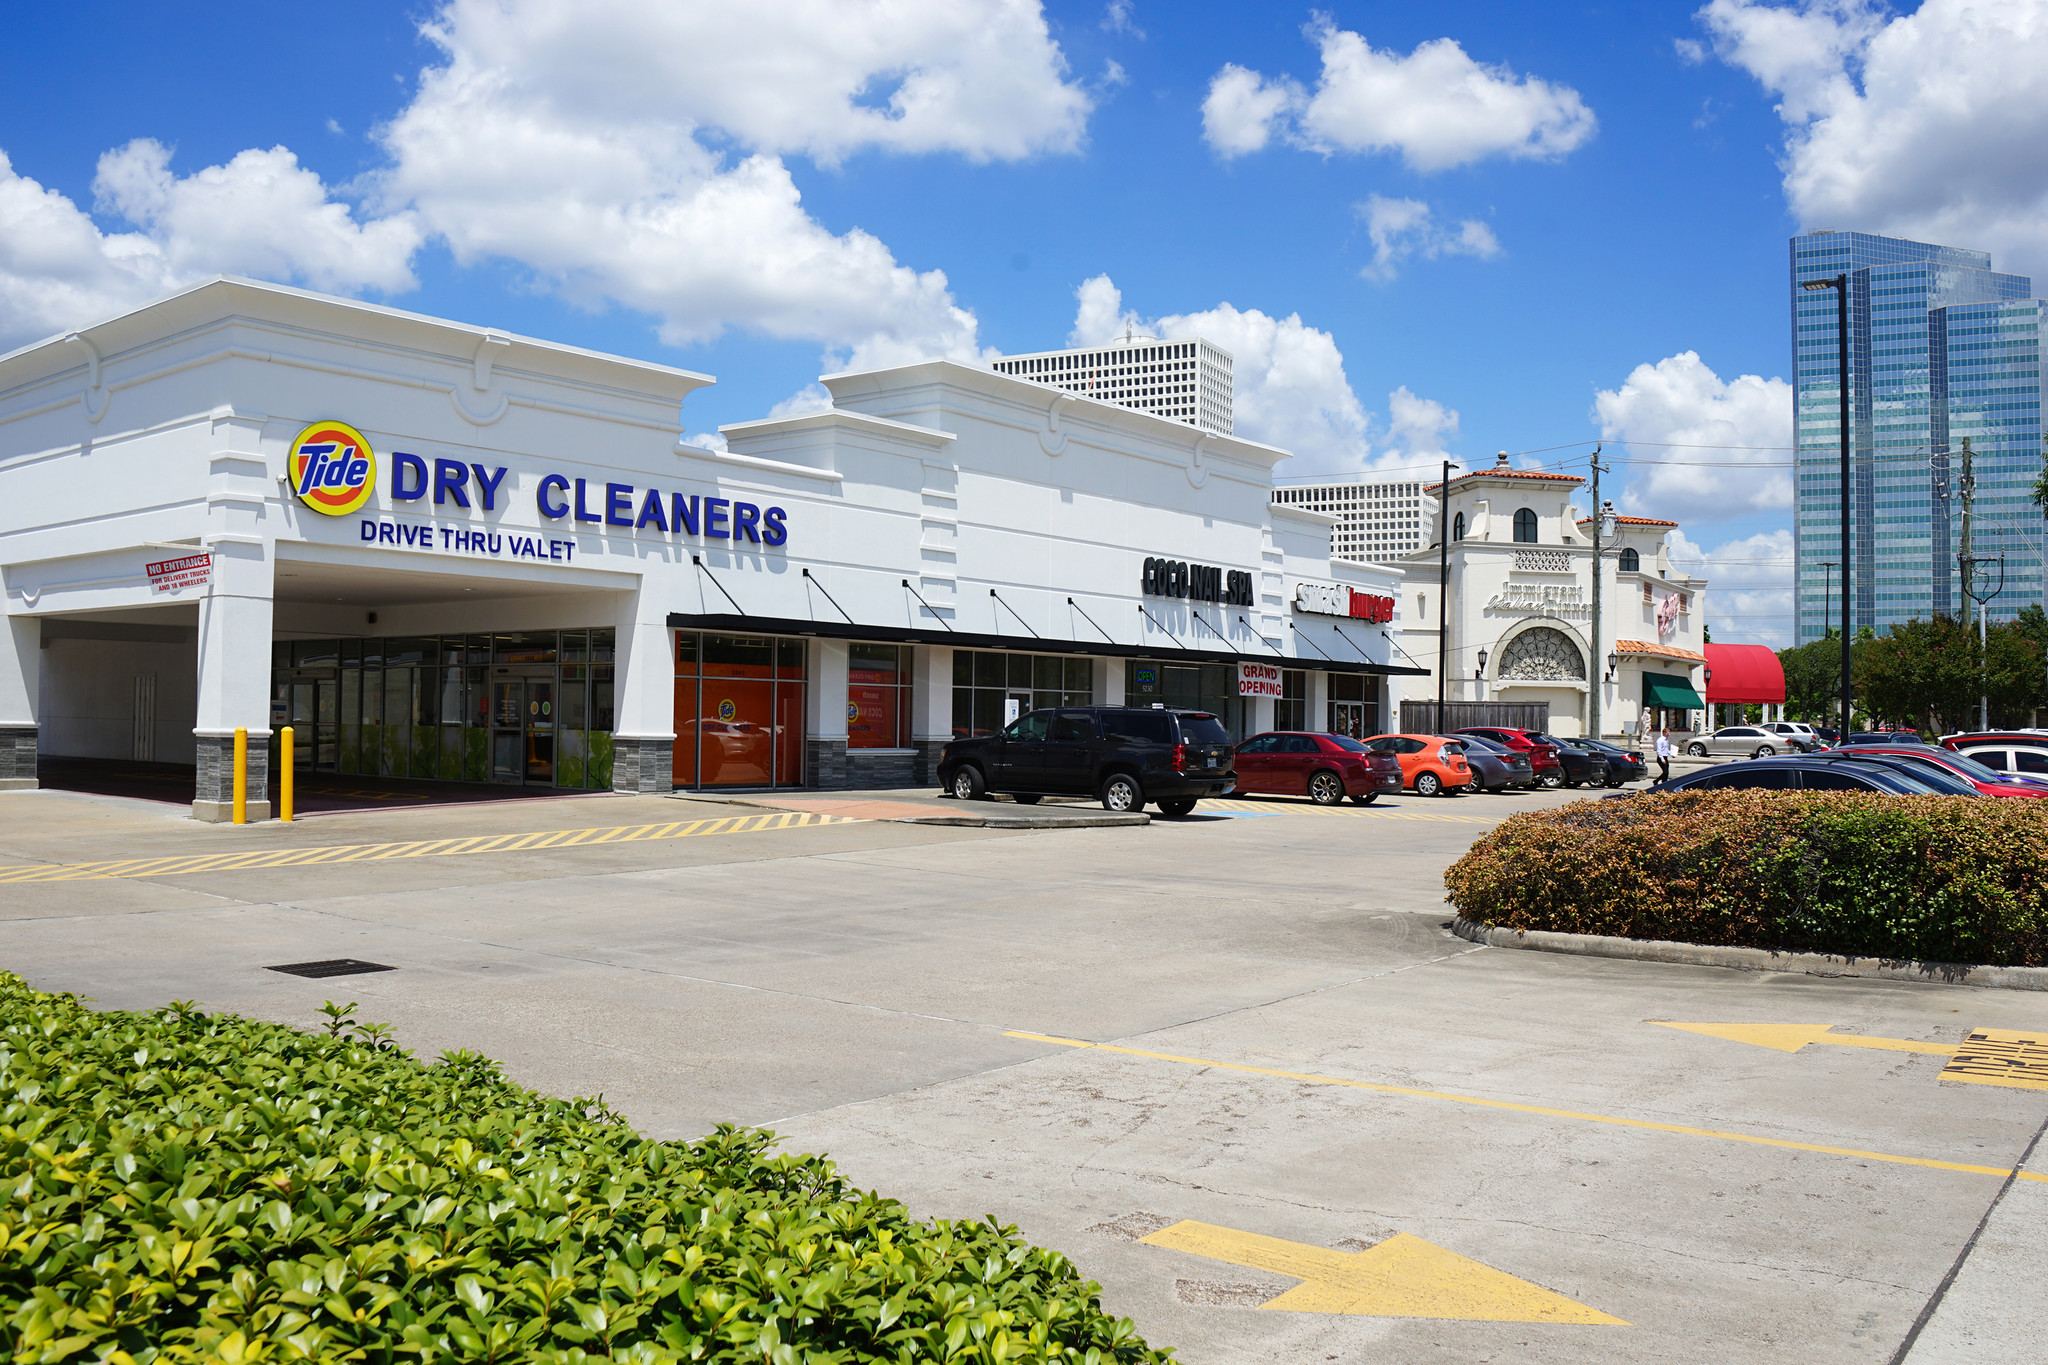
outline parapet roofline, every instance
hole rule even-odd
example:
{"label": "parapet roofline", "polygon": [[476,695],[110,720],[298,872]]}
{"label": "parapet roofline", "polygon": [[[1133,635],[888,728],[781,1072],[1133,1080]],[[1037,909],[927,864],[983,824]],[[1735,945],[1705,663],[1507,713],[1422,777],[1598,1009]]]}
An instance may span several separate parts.
{"label": "parapet roofline", "polygon": [[86,361],[70,338],[82,337],[105,361],[155,338],[237,316],[301,327],[314,332],[341,332],[330,317],[340,313],[387,332],[391,341],[469,364],[490,338],[506,343],[507,351],[492,358],[498,367],[526,368],[525,360],[552,362],[551,369],[626,390],[683,400],[691,391],[717,383],[711,375],[362,301],[236,276],[218,275],[111,317],[28,344],[0,356],[0,385],[9,385],[11,369],[32,369],[32,358],[58,361],[35,378],[80,367]]}
{"label": "parapet roofline", "polygon": [[1061,401],[1063,414],[1079,414],[1106,425],[1119,426],[1155,437],[1170,435],[1191,446],[1269,468],[1294,455],[1292,451],[1219,433],[1020,376],[1007,375],[976,365],[942,358],[868,370],[834,372],[818,379],[832,393],[835,403],[889,390],[941,384],[1034,407]]}
{"label": "parapet roofline", "polygon": [[840,408],[830,408],[779,418],[766,418],[721,425],[717,430],[728,439],[778,435],[836,428],[849,428],[892,439],[904,439],[936,448],[958,439],[956,434]]}

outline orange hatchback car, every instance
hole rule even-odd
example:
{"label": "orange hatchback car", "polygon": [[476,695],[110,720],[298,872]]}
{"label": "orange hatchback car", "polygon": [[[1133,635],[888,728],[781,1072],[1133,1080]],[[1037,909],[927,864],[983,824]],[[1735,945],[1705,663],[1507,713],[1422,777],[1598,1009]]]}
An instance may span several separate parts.
{"label": "orange hatchback car", "polygon": [[1362,742],[1375,751],[1393,754],[1400,763],[1405,784],[1420,796],[1433,796],[1470,786],[1474,778],[1457,739],[1434,735],[1391,734],[1371,738]]}

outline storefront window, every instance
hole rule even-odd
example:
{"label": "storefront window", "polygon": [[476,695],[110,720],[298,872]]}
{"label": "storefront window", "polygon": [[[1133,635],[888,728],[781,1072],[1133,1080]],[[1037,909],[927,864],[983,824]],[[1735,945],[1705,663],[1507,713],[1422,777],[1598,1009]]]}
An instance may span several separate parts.
{"label": "storefront window", "polygon": [[803,778],[805,655],[803,640],[762,636],[702,635],[679,631],[675,637],[675,783],[684,787],[801,785]]}
{"label": "storefront window", "polygon": [[1281,731],[1300,731],[1308,729],[1307,712],[1307,674],[1305,670],[1282,669],[1282,697],[1275,701],[1273,729]]}
{"label": "storefront window", "polygon": [[1219,717],[1233,741],[1244,737],[1245,706],[1237,694],[1236,670],[1232,664],[1190,664],[1138,659],[1127,666],[1127,696],[1133,705],[1148,706],[1156,702],[1168,708],[1206,711]]}
{"label": "storefront window", "polygon": [[901,646],[854,643],[849,646],[847,714],[848,748],[908,748],[911,708],[911,650]]}
{"label": "storefront window", "polygon": [[955,650],[952,725],[954,737],[991,734],[1019,716],[1036,709],[1093,704],[1093,663],[1085,657]]}
{"label": "storefront window", "polygon": [[290,642],[275,652],[274,692],[297,729],[308,716],[317,727],[312,741],[295,733],[301,768],[340,773],[453,781],[499,781],[604,789],[610,787],[612,631],[577,631],[503,635],[460,635]]}
{"label": "storefront window", "polygon": [[1354,673],[1330,673],[1328,677],[1327,732],[1361,739],[1381,734],[1377,688],[1367,676]]}

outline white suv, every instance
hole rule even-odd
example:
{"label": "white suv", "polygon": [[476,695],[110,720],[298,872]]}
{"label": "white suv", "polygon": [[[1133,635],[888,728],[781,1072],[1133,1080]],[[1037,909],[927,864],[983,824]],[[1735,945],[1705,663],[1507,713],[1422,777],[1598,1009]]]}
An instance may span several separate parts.
{"label": "white suv", "polygon": [[1783,737],[1799,752],[1810,752],[1826,747],[1826,743],[1809,724],[1792,722],[1775,722],[1763,724],[1760,728]]}

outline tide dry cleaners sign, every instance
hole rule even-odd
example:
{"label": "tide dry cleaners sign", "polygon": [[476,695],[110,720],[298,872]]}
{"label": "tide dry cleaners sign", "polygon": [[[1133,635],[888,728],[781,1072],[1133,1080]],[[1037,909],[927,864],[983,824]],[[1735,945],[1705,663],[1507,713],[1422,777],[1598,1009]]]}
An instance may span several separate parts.
{"label": "tide dry cleaners sign", "polygon": [[1354,618],[1370,623],[1387,623],[1393,620],[1394,598],[1364,593],[1344,585],[1321,583],[1299,582],[1296,587],[1295,610],[1316,614]]}
{"label": "tide dry cleaners sign", "polygon": [[[586,480],[549,472],[539,480],[534,494],[539,514],[573,533],[586,525],[641,531],[653,527],[661,533],[774,547],[787,543],[786,510],[739,500],[675,493],[611,481],[598,486]],[[371,499],[379,474],[379,461],[368,440],[349,424],[325,420],[308,426],[294,439],[286,464],[295,495],[303,505],[326,516],[357,514]],[[394,450],[387,491],[393,504],[432,502],[437,516],[474,510],[497,511],[509,469],[442,458],[431,460]],[[421,525],[366,518],[359,521],[362,542],[462,553],[572,562],[577,542],[483,526]]]}

